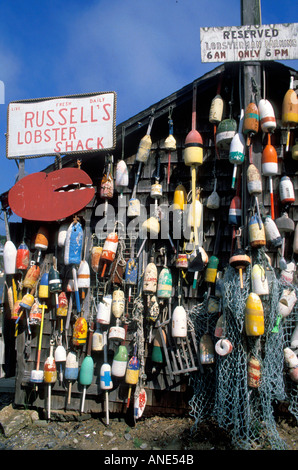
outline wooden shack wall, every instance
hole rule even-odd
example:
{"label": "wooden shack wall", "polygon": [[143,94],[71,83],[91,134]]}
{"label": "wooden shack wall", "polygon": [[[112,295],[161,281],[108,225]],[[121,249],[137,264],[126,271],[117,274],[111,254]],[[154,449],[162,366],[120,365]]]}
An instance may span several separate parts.
{"label": "wooden shack wall", "polygon": [[[153,203],[150,192],[156,165],[156,157],[160,155],[163,197],[159,204],[171,205],[175,188],[181,182],[189,193],[191,189],[190,169],[183,163],[183,153],[185,138],[191,127],[192,99],[192,85],[182,92],[177,93],[171,102],[167,99],[148,110],[127,123],[126,136],[124,150],[120,144],[124,125],[117,128],[117,146],[114,153],[114,165],[123,156],[128,167],[130,179],[129,186],[124,192],[124,200],[127,207],[133,188],[137,167],[135,160],[138,145],[146,130],[151,111],[157,113],[152,129],[152,145],[149,161],[143,167],[136,195],[146,207]],[[229,206],[236,192],[231,188],[232,168],[227,151],[216,154],[214,143],[214,129],[209,120],[210,103],[216,94],[220,76],[221,82],[221,94],[227,106],[231,98],[231,83],[233,88],[232,114],[238,122],[240,112],[239,91],[238,87],[239,67],[227,66],[198,83],[197,96],[197,129],[202,136],[204,145],[204,160],[197,173],[197,186],[201,188],[201,201],[204,207],[204,248],[209,256],[213,254],[217,229],[220,220],[219,270],[223,270],[229,262],[231,252],[232,228],[228,223]],[[185,413],[188,409],[188,400],[191,395],[189,384],[189,372],[172,377],[165,363],[160,368],[151,362],[152,343],[148,342],[148,330],[146,326],[145,361],[145,386],[148,398],[147,411]],[[38,386],[38,391],[30,381],[30,372],[35,369],[39,328],[32,326],[30,336],[24,320],[19,323],[18,334],[14,337],[14,328],[10,323],[6,299],[6,320],[9,330],[10,341],[15,342],[16,356],[16,387],[15,404],[46,408],[47,389],[44,384]],[[278,187],[281,174],[284,170],[293,182],[297,195],[298,183],[296,169],[296,161],[284,153],[285,129],[281,129],[281,107],[284,94],[288,88],[289,72],[281,68],[280,74],[271,81],[267,79],[267,96],[274,106],[278,124],[273,140],[279,159],[279,171],[273,183],[276,199],[276,216],[282,214],[278,196]],[[98,215],[98,206],[103,202],[98,195],[103,169],[103,158],[84,159],[82,154],[82,169],[89,173],[98,190],[94,199],[78,216],[88,234],[87,255],[94,244],[103,244],[106,234],[98,232],[97,226],[102,217]],[[144,248],[148,263],[150,251],[153,247],[159,272],[164,263],[159,249],[166,246],[168,265],[173,274],[172,310],[177,304],[177,271],[175,267],[175,253],[170,242],[160,239],[148,241]],[[95,364],[92,384],[87,389],[85,411],[104,411],[104,393],[100,390],[99,373],[103,358],[102,352],[94,352],[92,356]],[[67,393],[67,384],[57,381],[52,387],[52,409],[70,409],[79,410],[83,388],[76,381],[72,386],[72,398],[70,406],[66,403]],[[188,272],[183,283],[183,305],[189,310],[202,299],[206,291],[203,271],[198,278],[198,286],[194,292],[191,287],[193,274]],[[100,299],[106,286],[99,277],[91,271],[91,287],[85,301],[84,315],[89,320],[95,314],[92,298]],[[158,115],[158,109],[171,108],[177,149],[171,152],[171,183],[167,184],[168,152],[164,147],[164,141],[168,134],[168,112]],[[48,306],[42,344],[41,369],[49,353],[50,338],[57,327],[53,306]],[[128,388],[124,381],[114,381],[114,388],[110,393],[110,411],[124,411]],[[244,240],[248,244],[247,222],[254,202],[247,193],[245,175],[249,156],[242,167],[243,177],[242,181]],[[53,255],[58,256],[58,268],[63,272],[61,253],[57,252],[57,234],[59,223],[48,224],[52,235],[47,253],[43,255],[43,261],[51,263]],[[26,240],[31,240],[40,224],[23,221],[23,226],[13,225],[13,240],[17,245],[22,239],[25,227]],[[260,168],[261,152],[267,138],[260,132],[253,140],[252,161]],[[263,194],[259,201],[262,215],[270,214],[270,199],[268,187],[268,178],[263,178]],[[217,191],[220,197],[220,208],[216,210],[208,209],[206,205],[207,198],[213,192],[215,175],[217,180]],[[135,333],[133,321],[128,327],[126,342],[130,355],[134,352],[132,348]],[[292,251],[293,234],[287,239],[286,254],[288,260],[296,256]],[[297,201],[289,208],[289,216],[297,223],[298,218]],[[128,317],[132,316],[133,302],[139,292],[134,287],[131,302],[126,305]],[[126,260],[130,257],[130,239],[124,236],[125,249],[123,255]],[[109,341],[109,363],[118,345]],[[80,364],[86,353],[86,345],[79,350]],[[64,339],[70,347],[72,335],[71,328]],[[118,194],[115,193],[111,204],[117,209]],[[267,250],[276,264],[276,252]],[[298,131],[291,131],[292,145]],[[129,125],[135,126],[135,131],[129,134]],[[127,296],[128,287],[124,282],[122,286]],[[229,106],[225,107],[225,117],[229,116]],[[183,240],[179,240],[179,249],[183,249]],[[201,368],[196,357],[196,369]],[[34,249],[31,243],[31,250],[34,258]],[[176,248],[178,240],[173,240]],[[134,255],[137,251],[139,243],[135,248]]]}

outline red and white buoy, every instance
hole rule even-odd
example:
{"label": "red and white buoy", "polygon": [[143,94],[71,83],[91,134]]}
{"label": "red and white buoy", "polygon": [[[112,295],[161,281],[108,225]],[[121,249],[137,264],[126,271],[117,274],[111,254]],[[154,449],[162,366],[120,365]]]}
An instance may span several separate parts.
{"label": "red and white buoy", "polygon": [[118,236],[116,232],[111,232],[107,237],[104,244],[101,256],[101,261],[105,262],[104,263],[103,269],[100,277],[104,277],[105,272],[106,270],[107,264],[111,264],[114,261],[116,254],[118,246],[118,240],[119,242]]}
{"label": "red and white buoy", "polygon": [[273,133],[276,128],[277,125],[274,110],[272,104],[268,100],[263,98],[259,101],[258,106],[261,130],[265,133]]}
{"label": "red and white buoy", "polygon": [[269,176],[270,201],[271,199],[271,216],[273,220],[275,219],[274,200],[273,186],[272,177],[276,175],[278,171],[278,160],[277,153],[275,147],[271,143],[271,134],[268,133],[268,139],[267,144],[263,150],[262,155],[262,172],[264,176]]}

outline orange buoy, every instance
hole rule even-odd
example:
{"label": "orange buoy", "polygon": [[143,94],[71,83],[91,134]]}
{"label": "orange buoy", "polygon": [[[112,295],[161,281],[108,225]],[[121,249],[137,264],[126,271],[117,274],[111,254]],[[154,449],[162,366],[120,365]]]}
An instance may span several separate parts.
{"label": "orange buoy", "polygon": [[251,101],[246,108],[244,116],[243,127],[243,134],[247,136],[247,143],[248,147],[250,145],[251,137],[259,132],[259,113],[257,105]]}
{"label": "orange buoy", "polygon": [[268,134],[268,139],[267,144],[263,150],[262,155],[262,171],[263,175],[269,177],[269,185],[271,204],[271,216],[273,220],[275,219],[274,210],[274,199],[273,188],[272,177],[277,174],[278,170],[278,159],[276,150],[272,144],[271,146],[271,136],[272,135]]}

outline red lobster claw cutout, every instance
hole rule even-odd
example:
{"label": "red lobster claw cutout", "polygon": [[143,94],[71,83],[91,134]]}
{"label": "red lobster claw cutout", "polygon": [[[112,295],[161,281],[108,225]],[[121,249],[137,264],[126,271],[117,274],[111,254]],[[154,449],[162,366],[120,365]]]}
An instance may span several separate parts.
{"label": "red lobster claw cutout", "polygon": [[42,172],[38,172],[24,177],[15,184],[10,190],[8,194],[8,200],[11,210],[17,215],[27,220],[46,221],[54,221],[66,218],[81,210],[91,201],[95,194],[95,190],[92,186],[92,181],[88,174],[79,168],[64,168],[48,173]]}

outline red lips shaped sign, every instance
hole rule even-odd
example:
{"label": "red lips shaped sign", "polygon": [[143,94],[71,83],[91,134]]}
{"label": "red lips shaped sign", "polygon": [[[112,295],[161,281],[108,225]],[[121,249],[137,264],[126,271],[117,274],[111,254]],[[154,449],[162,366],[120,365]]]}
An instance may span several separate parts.
{"label": "red lips shaped sign", "polygon": [[15,214],[27,220],[46,221],[54,221],[63,219],[76,213],[81,210],[91,201],[95,194],[95,190],[92,186],[92,181],[88,174],[78,168],[63,168],[50,173],[40,172],[29,175],[24,177],[13,186],[9,192],[8,197],[9,206]]}

